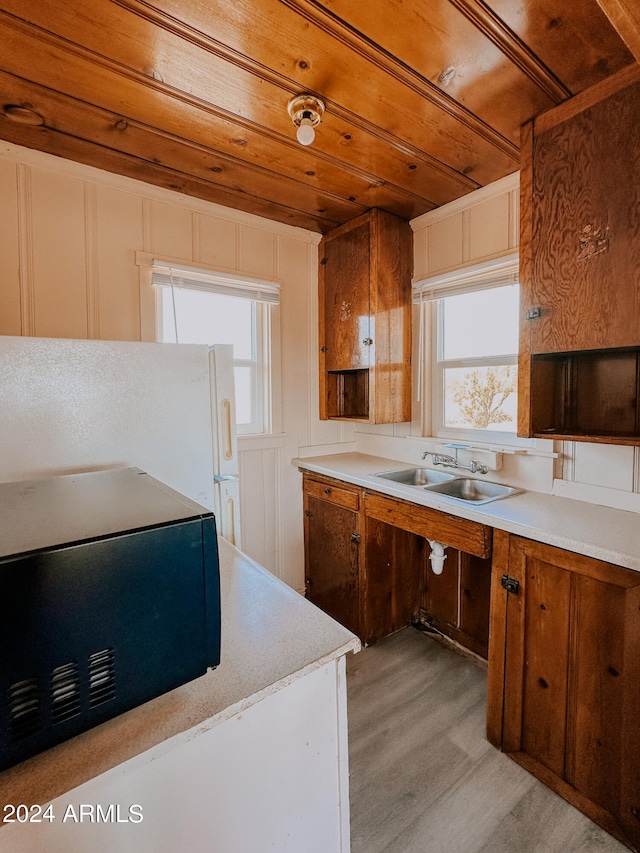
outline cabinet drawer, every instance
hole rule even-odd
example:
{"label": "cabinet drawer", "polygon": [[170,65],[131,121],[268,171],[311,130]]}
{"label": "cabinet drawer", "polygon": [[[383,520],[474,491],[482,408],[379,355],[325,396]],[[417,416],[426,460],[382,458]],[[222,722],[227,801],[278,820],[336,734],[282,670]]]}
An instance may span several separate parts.
{"label": "cabinet drawer", "polygon": [[441,511],[367,492],[365,496],[365,514],[371,517],[428,539],[434,539],[463,552],[483,558],[491,556],[492,536],[492,528],[486,525],[460,518]]}
{"label": "cabinet drawer", "polygon": [[342,484],[328,479],[312,479],[304,476],[304,489],[306,494],[317,499],[324,500],[343,507],[353,510],[358,511],[360,502],[359,499],[360,493],[357,488],[350,489]]}

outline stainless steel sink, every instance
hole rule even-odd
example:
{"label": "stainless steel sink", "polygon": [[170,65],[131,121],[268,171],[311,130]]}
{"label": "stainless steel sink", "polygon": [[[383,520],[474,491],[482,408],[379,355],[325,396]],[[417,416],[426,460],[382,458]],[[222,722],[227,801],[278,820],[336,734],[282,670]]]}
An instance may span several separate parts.
{"label": "stainless steel sink", "polygon": [[425,486],[427,490],[465,503],[484,504],[502,498],[521,493],[523,490],[505,485],[469,478],[455,478],[448,481]]}
{"label": "stainless steel sink", "polygon": [[445,483],[456,478],[456,475],[447,472],[437,471],[427,468],[409,468],[376,473],[375,476],[403,484],[415,486],[426,486]]}

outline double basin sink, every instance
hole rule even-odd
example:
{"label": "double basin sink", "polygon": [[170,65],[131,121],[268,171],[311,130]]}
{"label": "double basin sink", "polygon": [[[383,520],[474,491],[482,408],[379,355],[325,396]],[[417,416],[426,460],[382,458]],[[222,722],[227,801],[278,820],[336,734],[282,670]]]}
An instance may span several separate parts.
{"label": "double basin sink", "polygon": [[437,471],[427,468],[408,468],[377,473],[375,476],[405,485],[421,487],[427,490],[467,504],[479,505],[517,494],[523,490],[508,486],[466,477],[461,477],[447,472]]}

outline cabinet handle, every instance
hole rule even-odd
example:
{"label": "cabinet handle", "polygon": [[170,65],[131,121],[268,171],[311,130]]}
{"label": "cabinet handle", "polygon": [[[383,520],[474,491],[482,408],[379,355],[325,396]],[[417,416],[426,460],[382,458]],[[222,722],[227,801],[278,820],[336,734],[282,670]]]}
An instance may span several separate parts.
{"label": "cabinet handle", "polygon": [[321,348],[321,352],[324,353],[326,353],[328,351],[328,347],[326,346],[322,346]]}
{"label": "cabinet handle", "polygon": [[351,541],[357,544],[360,544],[361,539],[360,534],[356,533],[351,533],[350,536],[350,541]]}
{"label": "cabinet handle", "polygon": [[369,337],[365,338],[364,338],[362,342],[365,346],[371,346],[373,343],[373,339]]}
{"label": "cabinet handle", "polygon": [[324,489],[324,493],[328,495],[331,494],[331,488],[327,487]]}

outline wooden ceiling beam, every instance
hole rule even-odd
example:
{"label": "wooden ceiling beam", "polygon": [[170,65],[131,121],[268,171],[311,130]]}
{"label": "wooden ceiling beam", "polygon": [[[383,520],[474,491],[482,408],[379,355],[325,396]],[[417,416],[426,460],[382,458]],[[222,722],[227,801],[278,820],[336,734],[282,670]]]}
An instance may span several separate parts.
{"label": "wooden ceiling beam", "polygon": [[640,6],[636,0],[598,0],[599,5],[610,21],[637,61],[640,62]]}
{"label": "wooden ceiling beam", "polygon": [[525,74],[557,105],[572,96],[572,92],[564,85],[524,43],[482,0],[448,0],[490,40],[498,47],[505,56]]}

